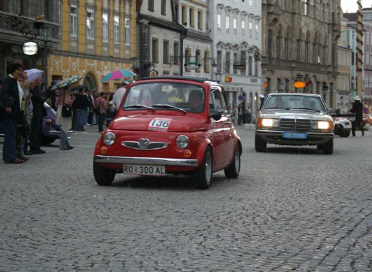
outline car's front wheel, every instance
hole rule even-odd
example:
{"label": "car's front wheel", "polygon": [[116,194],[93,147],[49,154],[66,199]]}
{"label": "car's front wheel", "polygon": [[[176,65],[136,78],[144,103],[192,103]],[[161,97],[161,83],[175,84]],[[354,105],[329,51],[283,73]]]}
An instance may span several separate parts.
{"label": "car's front wheel", "polygon": [[256,152],[264,152],[266,148],[267,144],[266,141],[263,140],[259,135],[255,134],[255,148]]}
{"label": "car's front wheel", "polygon": [[350,135],[350,130],[341,129],[339,135],[341,137],[349,137]]}
{"label": "car's front wheel", "polygon": [[97,183],[98,184],[102,186],[106,186],[110,185],[113,181],[115,177],[116,172],[113,170],[107,169],[99,165],[98,163],[94,162],[93,163],[93,167],[94,177]]}
{"label": "car's front wheel", "polygon": [[207,147],[204,157],[202,165],[194,172],[193,178],[195,187],[199,189],[207,189],[210,187],[212,178],[213,166],[213,158],[212,151],[210,147]]}
{"label": "car's front wheel", "polygon": [[236,146],[234,156],[234,158],[232,162],[228,167],[224,169],[225,175],[228,178],[236,178],[239,176],[241,163],[240,158],[241,154],[239,146]]}
{"label": "car's front wheel", "polygon": [[323,153],[326,154],[332,154],[333,152],[333,139],[330,139],[327,143],[323,144]]}

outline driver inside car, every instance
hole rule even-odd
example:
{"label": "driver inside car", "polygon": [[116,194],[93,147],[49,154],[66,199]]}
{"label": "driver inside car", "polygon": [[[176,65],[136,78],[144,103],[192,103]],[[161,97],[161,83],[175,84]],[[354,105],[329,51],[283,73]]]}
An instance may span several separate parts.
{"label": "driver inside car", "polygon": [[199,90],[192,90],[189,96],[189,102],[188,100],[189,105],[192,109],[193,112],[202,112],[204,108],[204,97],[203,93]]}
{"label": "driver inside car", "polygon": [[275,97],[275,99],[272,105],[272,108],[284,108],[284,103],[281,97],[279,96],[277,97]]}

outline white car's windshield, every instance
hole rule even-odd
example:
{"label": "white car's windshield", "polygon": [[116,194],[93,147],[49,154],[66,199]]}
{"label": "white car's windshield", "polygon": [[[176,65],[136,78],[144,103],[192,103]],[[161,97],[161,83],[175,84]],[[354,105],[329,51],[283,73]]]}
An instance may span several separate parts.
{"label": "white car's windshield", "polygon": [[311,110],[321,112],[327,111],[326,110],[323,103],[320,97],[314,96],[289,95],[273,95],[268,97],[266,103],[265,101],[264,109],[292,109]]}
{"label": "white car's windshield", "polygon": [[197,85],[182,83],[156,82],[157,83],[145,83],[132,86],[127,92],[125,103],[123,105],[123,109],[128,110],[148,109],[155,110],[172,110],[184,112],[190,112],[199,113],[203,111],[205,106],[205,90]]}

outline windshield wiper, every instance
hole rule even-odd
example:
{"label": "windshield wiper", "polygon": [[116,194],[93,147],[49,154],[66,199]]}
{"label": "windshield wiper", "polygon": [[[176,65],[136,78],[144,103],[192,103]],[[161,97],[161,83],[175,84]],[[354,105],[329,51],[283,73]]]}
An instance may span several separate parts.
{"label": "windshield wiper", "polygon": [[309,110],[319,112],[321,111],[311,108],[303,107],[301,108],[293,108],[291,109],[296,109]]}
{"label": "windshield wiper", "polygon": [[172,105],[166,104],[156,104],[152,105],[153,107],[160,108],[164,108],[175,109],[184,113],[185,113],[187,112],[183,109]]}
{"label": "windshield wiper", "polygon": [[137,109],[141,108],[148,109],[154,111],[154,108],[144,105],[138,104],[132,104],[134,105],[129,105],[124,107],[124,109],[135,108],[139,108]]}

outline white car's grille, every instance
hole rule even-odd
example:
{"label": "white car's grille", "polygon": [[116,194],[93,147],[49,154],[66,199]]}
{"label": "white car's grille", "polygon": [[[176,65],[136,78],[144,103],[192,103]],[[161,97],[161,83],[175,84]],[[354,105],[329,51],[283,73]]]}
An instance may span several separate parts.
{"label": "white car's grille", "polygon": [[280,121],[280,129],[284,131],[306,132],[309,132],[311,129],[311,120],[307,119],[291,118],[281,118]]}

